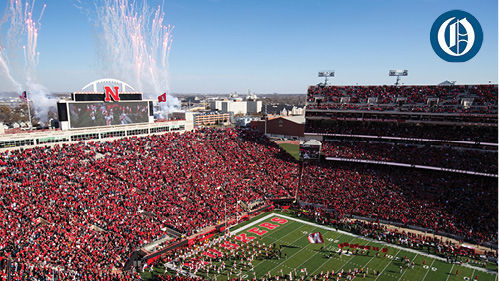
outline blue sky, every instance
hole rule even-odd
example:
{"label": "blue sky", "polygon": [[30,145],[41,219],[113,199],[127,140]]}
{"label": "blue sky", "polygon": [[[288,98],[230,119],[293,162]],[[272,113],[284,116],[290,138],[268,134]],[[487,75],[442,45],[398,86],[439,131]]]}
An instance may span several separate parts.
{"label": "blue sky", "polygon": [[[358,84],[393,84],[395,79],[388,76],[388,69],[409,69],[409,76],[402,79],[405,84],[435,84],[445,80],[456,80],[458,84],[498,82],[498,28],[497,1],[491,0],[470,1],[466,0],[357,0],[348,1],[327,0],[165,0],[166,21],[175,26],[173,44],[170,56],[170,89],[172,93],[226,93],[236,91],[244,93],[249,89],[258,93],[306,93],[307,86],[322,81],[317,77],[317,71],[333,69],[337,74],[332,83],[341,85]],[[36,5],[47,3],[38,42],[40,57],[38,72],[39,81],[52,91],[70,92],[79,89],[90,81],[106,76],[98,66],[95,48],[97,37],[87,14],[74,6],[75,0],[37,0]],[[432,50],[429,38],[429,33],[434,20],[441,14],[452,9],[461,9],[474,15],[481,24],[484,34],[483,46],[477,56],[466,63],[451,63],[443,61]],[[0,0],[0,15],[5,7],[6,0]]]}

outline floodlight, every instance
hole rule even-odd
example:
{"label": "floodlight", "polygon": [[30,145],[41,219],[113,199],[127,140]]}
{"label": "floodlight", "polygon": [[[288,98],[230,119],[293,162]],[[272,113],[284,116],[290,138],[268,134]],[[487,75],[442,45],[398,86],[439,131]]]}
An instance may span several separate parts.
{"label": "floodlight", "polygon": [[318,77],[333,77],[335,76],[335,72],[333,71],[320,71],[322,72],[318,72]]}
{"label": "floodlight", "polygon": [[389,76],[407,76],[408,74],[408,70],[390,70],[389,72]]}
{"label": "floodlight", "polygon": [[327,86],[328,77],[334,77],[335,75],[335,71],[321,71],[319,72],[318,73],[318,77],[324,77],[325,79],[324,86]]}
{"label": "floodlight", "polygon": [[400,77],[403,76],[408,76],[408,70],[389,70],[389,76],[396,76],[397,78],[395,85],[398,86],[400,81]]}

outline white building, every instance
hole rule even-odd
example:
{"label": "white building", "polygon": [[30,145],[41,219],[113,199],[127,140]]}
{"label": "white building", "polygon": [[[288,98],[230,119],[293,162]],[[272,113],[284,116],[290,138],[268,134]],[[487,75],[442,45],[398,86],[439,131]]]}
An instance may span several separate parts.
{"label": "white building", "polygon": [[257,95],[248,95],[244,100],[235,94],[229,94],[229,98],[220,99],[212,100],[210,102],[210,110],[217,110],[223,113],[227,113],[231,112],[235,115],[241,115],[254,114],[262,112],[262,101],[257,100]]}
{"label": "white building", "polygon": [[260,113],[262,110],[262,101],[260,100],[247,100],[247,112],[251,114],[253,114]]}
{"label": "white building", "polygon": [[222,104],[223,100],[212,100],[214,101],[210,101],[210,109],[212,110],[216,110],[221,111],[222,109]]}
{"label": "white building", "polygon": [[222,110],[221,108],[222,113],[234,112],[234,115],[242,114],[240,115],[246,115],[248,111],[247,106],[248,108],[247,103],[246,101],[234,100],[230,100],[226,101],[222,101]]}
{"label": "white building", "polygon": [[304,115],[304,111],[303,108],[299,108],[299,107],[294,106],[289,110],[288,110],[285,108],[282,110],[281,115],[286,116],[295,116]]}
{"label": "white building", "polygon": [[249,126],[249,125],[254,119],[250,117],[246,116],[244,117],[236,118],[236,125],[240,127],[245,127]]}

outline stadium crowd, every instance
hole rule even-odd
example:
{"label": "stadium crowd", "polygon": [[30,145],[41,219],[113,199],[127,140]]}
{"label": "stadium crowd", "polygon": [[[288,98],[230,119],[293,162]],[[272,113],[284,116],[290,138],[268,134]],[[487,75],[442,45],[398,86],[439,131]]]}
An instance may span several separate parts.
{"label": "stadium crowd", "polygon": [[497,155],[497,150],[485,151],[487,150],[465,149],[458,149],[451,147],[442,146],[414,145],[391,143],[352,141],[336,140],[338,141],[328,141],[322,143],[322,149],[326,157],[332,157],[367,160],[372,160],[430,166],[470,171],[496,174],[498,169],[497,164],[498,160]]}
{"label": "stadium crowd", "polygon": [[[133,249],[143,244],[166,235],[166,226],[188,235],[224,219],[225,212],[230,215],[239,211],[237,200],[248,202],[262,198],[263,193],[270,197],[285,197],[290,195],[283,185],[289,177],[287,169],[272,171],[266,167],[283,164],[274,155],[282,153],[276,145],[263,138],[259,143],[252,141],[258,137],[231,130],[202,130],[188,133],[122,139],[109,142],[95,143],[91,142],[49,147],[39,147],[3,153],[0,162],[2,211],[0,215],[0,253],[14,257],[14,262],[38,265],[51,266],[55,269],[94,275],[121,267]],[[249,170],[247,165],[255,167]],[[251,139],[244,141],[241,137]]]}
{"label": "stadium crowd", "polygon": [[300,199],[306,202],[317,204],[336,211],[340,217],[344,215],[354,215],[402,223],[408,225],[415,225],[452,234],[456,234],[476,243],[490,242],[494,243],[498,240],[496,236],[497,222],[497,178],[476,177],[436,171],[412,170],[408,168],[374,167],[358,164],[344,164],[340,166],[334,163],[325,163],[318,165],[306,165],[303,174],[300,195]]}
{"label": "stadium crowd", "polygon": [[497,252],[484,250],[480,251],[468,246],[466,247],[457,241],[436,236],[430,233],[424,233],[420,231],[413,231],[389,227],[378,220],[369,221],[360,219],[341,217],[336,216],[334,213],[330,213],[321,208],[308,205],[300,208],[298,212],[298,216],[304,216],[319,223],[333,226],[333,227],[366,237],[410,248],[445,257],[451,258],[469,263],[471,257],[476,264],[480,259],[480,255],[483,254],[489,257],[497,258]]}
{"label": "stadium crowd", "polygon": [[[167,227],[189,236],[228,217],[242,212],[239,202],[249,203],[258,200],[292,196],[298,183],[299,164],[275,144],[256,132],[231,129],[202,129],[198,131],[127,138],[104,142],[91,142],[39,147],[3,152],[0,156],[0,256],[10,259],[15,266],[12,280],[24,280],[27,276],[42,280],[54,275],[82,280],[132,280],[138,276],[121,271],[131,252],[144,244],[167,235]],[[436,228],[479,242],[496,241],[497,219],[497,180],[467,178],[436,173],[401,172],[353,167],[341,168],[328,164],[306,166],[299,195],[302,200],[325,205],[343,214],[354,214]],[[0,274],[5,278],[6,272],[5,262]],[[480,210],[472,207],[480,205]]]}
{"label": "stadium crowd", "polygon": [[[497,113],[497,85],[473,85],[433,86],[388,86],[313,86],[309,87],[307,97],[307,109],[356,109],[382,111],[435,112],[456,113],[471,113],[492,114]],[[471,101],[472,105],[470,106],[463,104],[467,101]]]}
{"label": "stadium crowd", "polygon": [[465,141],[498,143],[498,131],[497,127],[447,126],[418,125],[418,126],[386,122],[347,122],[335,121],[313,120],[307,120],[305,131],[307,133],[332,134],[359,135],[380,136],[389,137],[412,138],[436,140]]}

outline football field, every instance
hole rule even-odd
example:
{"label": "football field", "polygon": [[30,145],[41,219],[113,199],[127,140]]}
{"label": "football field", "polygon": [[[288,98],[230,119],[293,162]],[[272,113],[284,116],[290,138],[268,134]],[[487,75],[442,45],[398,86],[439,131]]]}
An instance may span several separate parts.
{"label": "football field", "polygon": [[[281,248],[281,258],[264,259],[255,259],[252,263],[252,268],[240,264],[239,260],[230,278],[251,279],[255,277],[259,279],[270,275],[274,277],[279,275],[281,280],[289,277],[289,273],[293,271],[293,280],[313,279],[316,274],[318,279],[322,280],[321,275],[334,270],[335,273],[342,271],[346,272],[363,269],[366,274],[362,273],[355,274],[354,280],[405,280],[409,281],[428,280],[475,280],[478,275],[478,280],[497,280],[497,274],[484,268],[465,264],[461,265],[448,263],[442,258],[399,246],[362,238],[352,234],[341,231],[337,231],[331,228],[277,212],[263,214],[245,223],[232,228],[231,232],[237,240],[238,246],[243,247],[245,243],[274,244]],[[206,279],[227,280],[230,272],[226,269],[219,272],[213,271],[207,275],[203,271],[196,274]],[[366,247],[370,246],[371,250],[352,254],[353,248],[343,246],[343,253],[338,255],[339,244],[349,243]],[[308,239],[308,234],[320,232],[324,240],[324,244],[311,244]],[[416,266],[406,266],[405,257],[414,262]],[[387,248],[386,254],[381,252],[381,248]],[[232,265],[232,261],[224,261],[224,263]],[[215,245],[214,248],[221,249],[220,245]],[[342,280],[347,280],[344,273]],[[378,252],[373,247],[379,248]],[[330,277],[329,280],[337,280]],[[349,253],[345,254],[348,248]]]}

